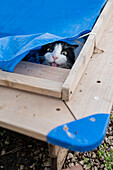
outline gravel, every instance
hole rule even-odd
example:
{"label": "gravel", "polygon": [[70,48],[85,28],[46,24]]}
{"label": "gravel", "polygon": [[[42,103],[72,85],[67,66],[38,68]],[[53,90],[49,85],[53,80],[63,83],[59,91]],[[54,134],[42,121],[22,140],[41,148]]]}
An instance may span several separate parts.
{"label": "gravel", "polygon": [[[0,169],[3,170],[50,170],[51,165],[51,161],[48,150],[48,146],[47,143],[19,134],[3,128],[0,128]],[[79,164],[80,165],[86,170],[90,169],[91,170],[112,170],[113,168],[113,118],[112,119],[111,119],[109,126],[104,140],[101,145],[101,146],[90,152],[88,152],[82,153],[69,151],[66,158],[65,162],[63,166],[63,169],[70,167],[72,167]],[[113,113],[112,109],[111,116],[113,117]]]}

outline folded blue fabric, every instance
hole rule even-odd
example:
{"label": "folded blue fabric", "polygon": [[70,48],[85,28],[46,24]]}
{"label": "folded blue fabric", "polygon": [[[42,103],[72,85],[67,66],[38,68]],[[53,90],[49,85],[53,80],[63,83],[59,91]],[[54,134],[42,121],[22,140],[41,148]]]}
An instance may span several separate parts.
{"label": "folded blue fabric", "polygon": [[98,17],[103,6],[107,0],[75,0],[54,0],[56,1],[50,0],[21,0],[17,1],[13,0],[5,0],[0,2],[0,59],[0,69],[12,72],[14,71],[14,68],[29,52],[32,49],[38,48],[43,45],[57,40],[72,40],[82,34],[91,31],[92,28],[97,18]]}

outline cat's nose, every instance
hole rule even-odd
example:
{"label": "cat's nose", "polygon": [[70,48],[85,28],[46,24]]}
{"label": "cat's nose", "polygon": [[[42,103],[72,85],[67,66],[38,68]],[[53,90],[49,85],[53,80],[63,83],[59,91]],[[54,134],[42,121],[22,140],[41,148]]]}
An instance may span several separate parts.
{"label": "cat's nose", "polygon": [[54,56],[53,57],[54,60],[58,59],[58,57]]}

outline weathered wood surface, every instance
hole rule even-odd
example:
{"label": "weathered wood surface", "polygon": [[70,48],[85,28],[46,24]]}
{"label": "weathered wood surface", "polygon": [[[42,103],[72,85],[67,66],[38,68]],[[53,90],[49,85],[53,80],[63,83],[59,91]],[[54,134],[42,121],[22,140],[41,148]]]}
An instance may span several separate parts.
{"label": "weathered wood surface", "polygon": [[70,109],[77,119],[93,114],[98,113],[110,113],[111,107],[112,107],[113,97],[113,15],[103,34],[101,39],[97,45],[98,48],[102,50],[105,51],[101,53],[99,49],[99,53],[97,48],[97,54],[93,54],[92,59],[91,59],[85,72],[81,79],[77,88],[70,101],[66,103]]}
{"label": "weathered wood surface", "polygon": [[15,73],[11,73],[3,71],[0,71],[0,85],[4,86],[18,89],[22,90],[36,93],[54,97],[59,98],[61,98],[62,85],[66,78],[69,73],[69,70],[66,69],[56,68],[51,67],[42,65],[25,62],[21,62],[15,69]]}
{"label": "weathered wood surface", "polygon": [[58,82],[50,80],[43,79],[36,77],[32,77],[20,74],[9,73],[4,71],[0,71],[0,85],[13,88],[27,91],[36,93],[54,97],[61,98],[61,94],[62,84],[61,82]]}
{"label": "weathered wood surface", "polygon": [[30,76],[37,77],[43,79],[55,81],[63,83],[67,77],[69,73],[70,70],[69,69],[65,69],[57,67],[53,67],[44,65],[38,64],[22,61],[17,65],[17,66],[14,71],[16,73]]}
{"label": "weathered wood surface", "polygon": [[4,127],[5,128],[10,129],[14,131],[19,132],[26,135],[45,141],[47,141],[46,137],[49,132],[50,131],[54,128],[60,125],[74,120],[74,119],[70,112],[65,105],[64,102],[59,99],[52,98],[35,94],[26,92],[20,90],[12,89],[0,86],[0,126]]}
{"label": "weathered wood surface", "polygon": [[66,101],[68,101],[73,95],[74,91],[77,87],[80,80],[88,64],[93,53],[94,48],[97,44],[101,38],[102,35],[105,30],[106,27],[112,15],[113,11],[113,1],[111,0],[109,0],[105,6],[96,23],[89,37],[80,53],[77,59],[68,76],[63,85],[62,92],[62,99]]}

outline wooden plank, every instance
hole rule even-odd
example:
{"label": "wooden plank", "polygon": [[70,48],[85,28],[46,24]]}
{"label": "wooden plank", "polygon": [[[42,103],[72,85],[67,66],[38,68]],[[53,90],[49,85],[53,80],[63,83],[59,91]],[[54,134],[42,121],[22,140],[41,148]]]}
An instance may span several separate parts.
{"label": "wooden plank", "polygon": [[112,49],[113,43],[113,14],[112,17],[102,36],[101,40],[98,45],[99,49],[105,50],[103,51],[105,52],[98,54],[93,54],[91,61],[90,61],[86,70],[76,90],[76,91],[69,102],[66,102],[66,103],[74,115],[77,119],[87,116],[97,113],[110,113],[113,101],[113,47]]}
{"label": "wooden plank", "polygon": [[100,39],[102,35],[102,34],[106,27],[112,15],[113,8],[113,4],[112,0],[109,0],[105,6],[103,10],[103,11],[99,17],[99,18],[96,23],[89,37],[80,53],[80,54],[77,59],[68,76],[63,85],[62,90],[62,99],[66,101],[67,101],[71,98],[73,93],[77,86],[88,64],[93,53],[94,47],[95,46],[96,46]]}
{"label": "wooden plank", "polygon": [[66,101],[68,101],[72,96],[74,92],[74,91],[78,84],[82,75],[84,72],[92,55],[94,48],[94,43],[95,37],[94,35],[90,35],[84,46],[77,59],[69,74],[62,87],[62,99]]}
{"label": "wooden plank", "polygon": [[45,96],[35,94],[19,90],[7,88],[1,86],[0,89],[0,126],[32,137],[45,141],[47,141],[46,137],[49,132],[50,131],[54,128],[58,126],[69,122],[74,120],[74,119],[70,112],[65,105],[64,102],[59,99],[57,99]]}
{"label": "wooden plank", "polygon": [[16,67],[14,72],[20,74],[27,75],[40,78],[45,79],[56,81],[63,83],[67,77],[69,73],[70,70],[69,69],[65,69],[57,67],[53,67],[39,64],[32,63],[23,61],[22,61],[16,66],[18,67]]}
{"label": "wooden plank", "polygon": [[98,44],[101,39],[102,35],[106,28],[106,27],[110,20],[112,16],[113,10],[113,1],[112,0],[108,0],[107,4],[106,4],[104,9],[99,17],[97,22],[94,27],[91,33],[92,34],[96,35],[95,36],[95,41],[96,39],[95,44],[96,48]]}
{"label": "wooden plank", "polygon": [[61,98],[61,90],[62,84],[61,82],[57,82],[55,81],[49,80],[33,77],[28,76],[14,73],[10,73],[2,71],[0,71],[0,85],[9,87],[23,90],[31,92],[33,92],[46,95],[49,96],[58,97],[56,98]]}

